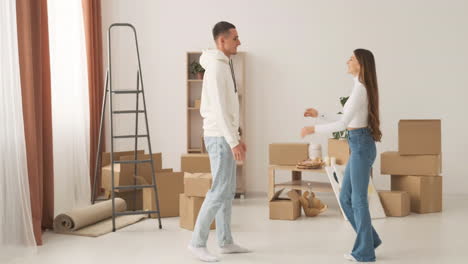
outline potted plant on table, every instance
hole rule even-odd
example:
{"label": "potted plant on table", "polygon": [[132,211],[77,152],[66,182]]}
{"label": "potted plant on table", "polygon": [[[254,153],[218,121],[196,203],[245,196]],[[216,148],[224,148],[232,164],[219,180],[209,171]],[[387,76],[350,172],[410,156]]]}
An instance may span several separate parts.
{"label": "potted plant on table", "polygon": [[190,73],[191,73],[196,76],[197,79],[202,80],[205,70],[197,61],[193,61],[190,65]]}
{"label": "potted plant on table", "polygon": [[[342,130],[344,131],[334,132],[333,134],[333,138],[336,139],[347,139],[348,137],[348,131],[346,130]],[[349,97],[349,96],[347,97],[340,97],[340,102],[343,108]],[[338,114],[343,114],[342,112],[338,112]]]}
{"label": "potted plant on table", "polygon": [[[348,140],[348,130],[342,130],[344,131],[334,132],[332,138],[328,139],[328,153],[329,157],[334,157],[336,160],[336,164],[341,165],[346,165],[347,161],[349,160],[350,154]],[[340,102],[343,107],[348,99],[350,97],[340,97]],[[343,114],[341,111],[337,114]]]}

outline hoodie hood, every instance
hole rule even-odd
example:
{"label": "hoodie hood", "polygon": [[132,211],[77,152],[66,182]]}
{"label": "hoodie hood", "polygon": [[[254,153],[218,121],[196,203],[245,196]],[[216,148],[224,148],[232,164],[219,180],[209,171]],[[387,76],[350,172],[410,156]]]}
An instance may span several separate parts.
{"label": "hoodie hood", "polygon": [[210,64],[214,63],[212,62],[221,61],[227,63],[229,63],[229,59],[224,53],[217,49],[212,49],[208,50],[204,50],[200,58],[200,63],[202,67],[206,69],[210,67]]}

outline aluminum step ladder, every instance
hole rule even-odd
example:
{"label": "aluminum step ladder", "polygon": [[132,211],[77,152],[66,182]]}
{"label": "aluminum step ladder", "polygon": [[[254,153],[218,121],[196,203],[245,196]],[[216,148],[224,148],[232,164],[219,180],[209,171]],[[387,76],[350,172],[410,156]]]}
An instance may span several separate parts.
{"label": "aluminum step ladder", "polygon": [[[162,229],[160,210],[157,187],[148,122],[147,112],[139,51],[136,30],[134,26],[128,23],[114,23],[109,26],[107,34],[108,38],[107,55],[108,53],[108,67],[106,73],[104,92],[101,114],[100,128],[99,133],[94,175],[94,181],[91,200],[93,205],[96,201],[108,200],[108,198],[96,198],[97,176],[101,167],[101,158],[102,138],[107,97],[110,93],[109,99],[110,107],[109,113],[111,136],[111,156],[112,187],[111,191],[112,209],[112,220],[113,232],[116,232],[115,222],[115,218],[122,215],[153,214],[157,214],[158,217],[159,229]],[[111,41],[111,29],[115,27],[128,27],[132,29],[134,37],[138,64],[136,89],[124,90],[114,90],[112,84]],[[119,212],[115,212],[115,194],[116,190],[140,190],[146,188],[153,188],[156,210],[142,210]],[[114,135],[114,115],[124,115],[127,114],[135,114],[135,134],[129,135]],[[115,177],[114,164],[134,164],[134,185],[122,186],[115,186],[114,177]],[[134,139],[134,160],[114,160],[114,140],[120,140],[123,139]],[[136,97],[136,106],[135,110],[114,110],[113,99],[113,95],[118,96],[132,95]],[[152,183],[145,185],[137,185],[136,177],[138,174],[137,164],[150,163],[151,165]],[[147,140],[150,159],[143,160],[139,160],[137,154],[138,138],[146,138]],[[138,126],[139,114],[143,114],[145,118],[146,133],[138,135]],[[143,110],[139,110],[139,99],[141,93],[142,99]]]}

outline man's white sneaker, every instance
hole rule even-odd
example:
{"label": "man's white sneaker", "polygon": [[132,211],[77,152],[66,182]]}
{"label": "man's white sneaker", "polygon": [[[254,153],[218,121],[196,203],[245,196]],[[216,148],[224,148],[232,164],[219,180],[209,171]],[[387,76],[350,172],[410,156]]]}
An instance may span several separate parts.
{"label": "man's white sneaker", "polygon": [[344,254],[344,258],[347,260],[352,261],[350,262],[355,262],[360,263],[359,261],[354,258],[351,254]]}
{"label": "man's white sneaker", "polygon": [[247,253],[251,252],[251,251],[236,244],[228,244],[230,245],[226,245],[220,248],[221,254],[230,254],[243,253]]}
{"label": "man's white sneaker", "polygon": [[218,262],[219,260],[218,258],[210,253],[209,252],[206,247],[194,247],[190,245],[189,244],[188,248],[191,253],[200,260],[206,262]]}

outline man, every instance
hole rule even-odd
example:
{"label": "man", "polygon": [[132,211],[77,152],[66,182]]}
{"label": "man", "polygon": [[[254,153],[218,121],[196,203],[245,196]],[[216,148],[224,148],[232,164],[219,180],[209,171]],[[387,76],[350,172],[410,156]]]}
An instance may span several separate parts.
{"label": "man", "polygon": [[216,231],[219,245],[222,254],[239,253],[247,253],[248,250],[237,245],[233,241],[230,228],[232,201],[235,195],[236,187],[236,161],[244,160],[247,146],[240,140],[239,129],[239,103],[232,62],[229,57],[237,53],[237,47],[241,44],[235,26],[230,23],[222,21],[216,24],[213,29],[213,35],[217,49],[204,51],[200,58],[200,63],[205,69],[201,100],[200,112],[203,118],[203,124],[205,145],[209,155],[213,180],[212,186],[205,199],[198,216],[189,249],[198,259],[207,262],[215,262],[219,260],[207,250],[206,245],[210,229],[210,225],[216,217]]}

